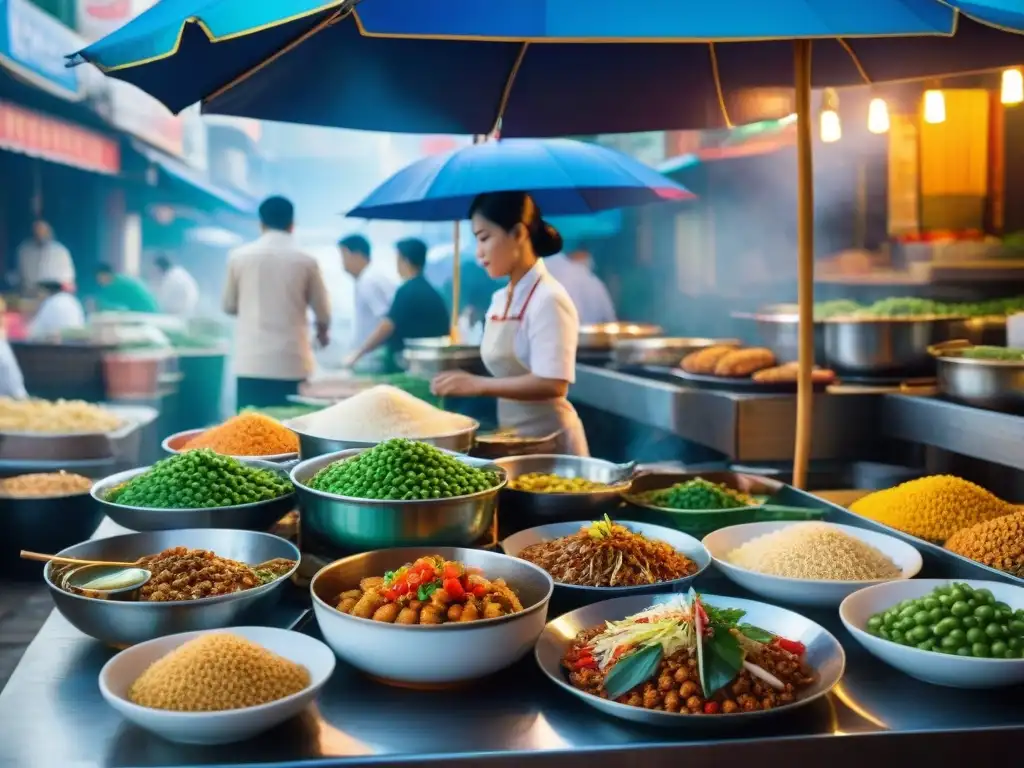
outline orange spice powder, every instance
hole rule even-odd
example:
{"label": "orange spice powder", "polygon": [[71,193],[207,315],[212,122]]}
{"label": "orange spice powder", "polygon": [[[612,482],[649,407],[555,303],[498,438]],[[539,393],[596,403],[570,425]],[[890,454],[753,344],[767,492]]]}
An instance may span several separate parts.
{"label": "orange spice powder", "polygon": [[203,448],[208,448],[222,455],[235,456],[264,456],[297,452],[299,448],[298,437],[290,430],[276,420],[256,412],[245,412],[234,417],[192,439],[182,447],[181,451]]}

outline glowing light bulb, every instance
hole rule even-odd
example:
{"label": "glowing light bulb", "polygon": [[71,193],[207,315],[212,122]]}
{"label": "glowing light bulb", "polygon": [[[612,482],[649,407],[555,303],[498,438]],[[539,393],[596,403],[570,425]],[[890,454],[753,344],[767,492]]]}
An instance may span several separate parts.
{"label": "glowing light bulb", "polygon": [[924,95],[924,119],[926,123],[933,124],[943,123],[946,119],[946,108],[944,96],[941,90],[927,90]]}
{"label": "glowing light bulb", "polygon": [[887,105],[884,99],[880,98],[874,98],[869,102],[868,117],[868,130],[874,134],[883,134],[889,131],[890,125],[890,120]]}
{"label": "glowing light bulb", "polygon": [[831,143],[840,141],[842,134],[840,118],[838,112],[832,109],[824,109],[820,114],[820,128],[821,140],[826,143]]}
{"label": "glowing light bulb", "polygon": [[1024,77],[1020,69],[1008,69],[1003,71],[1002,75],[1001,90],[1001,102],[1006,105],[1012,105],[1024,102]]}

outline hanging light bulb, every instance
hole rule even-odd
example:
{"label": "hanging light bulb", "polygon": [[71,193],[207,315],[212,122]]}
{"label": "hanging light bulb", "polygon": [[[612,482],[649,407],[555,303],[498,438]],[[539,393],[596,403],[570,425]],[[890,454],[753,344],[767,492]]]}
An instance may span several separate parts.
{"label": "hanging light bulb", "polygon": [[1001,102],[1005,105],[1014,105],[1024,102],[1024,77],[1020,69],[1008,69],[1003,71],[1002,75],[1001,92]]}
{"label": "hanging light bulb", "polygon": [[820,114],[820,130],[821,140],[826,143],[838,142],[842,136],[841,124],[838,109],[838,97],[833,89],[826,89],[823,95],[822,108]]}
{"label": "hanging light bulb", "polygon": [[890,125],[890,120],[887,105],[884,99],[880,98],[874,98],[869,102],[868,117],[868,130],[874,134],[883,134],[889,131]]}
{"label": "hanging light bulb", "polygon": [[930,89],[925,92],[924,97],[924,119],[926,123],[933,124],[938,124],[943,123],[946,119],[946,108],[944,96],[941,90],[935,89]]}

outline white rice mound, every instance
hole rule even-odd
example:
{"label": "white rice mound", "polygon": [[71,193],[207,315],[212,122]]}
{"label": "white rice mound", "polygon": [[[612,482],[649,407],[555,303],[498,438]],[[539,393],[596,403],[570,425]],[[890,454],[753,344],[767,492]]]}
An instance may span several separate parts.
{"label": "white rice mound", "polygon": [[902,570],[882,552],[857,537],[848,534],[841,529],[824,522],[807,522],[794,524],[746,542],[726,555],[725,560],[732,565],[752,571],[769,575],[806,580],[859,581],[888,580],[898,578]]}
{"label": "white rice mound", "polygon": [[394,438],[422,439],[450,434],[471,427],[474,422],[467,417],[441,410],[398,388],[388,385],[379,385],[365,390],[330,407],[292,420],[289,424],[299,431],[319,438],[365,442],[376,442]]}

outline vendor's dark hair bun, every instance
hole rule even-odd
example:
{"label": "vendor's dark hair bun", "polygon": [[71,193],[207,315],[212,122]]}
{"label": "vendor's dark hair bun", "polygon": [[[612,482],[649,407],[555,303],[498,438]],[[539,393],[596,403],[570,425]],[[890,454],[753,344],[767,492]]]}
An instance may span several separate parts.
{"label": "vendor's dark hair bun", "polygon": [[478,213],[488,220],[502,227],[505,231],[510,232],[518,225],[522,224],[527,229],[533,249],[538,257],[546,257],[559,253],[563,247],[563,240],[559,232],[551,225],[543,220],[539,207],[528,193],[520,191],[509,191],[479,194],[470,206],[469,217]]}

